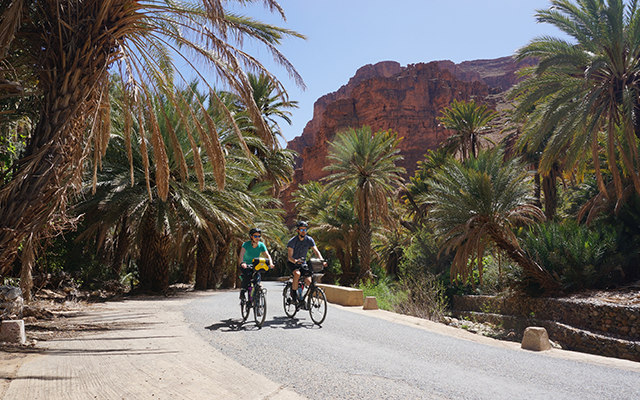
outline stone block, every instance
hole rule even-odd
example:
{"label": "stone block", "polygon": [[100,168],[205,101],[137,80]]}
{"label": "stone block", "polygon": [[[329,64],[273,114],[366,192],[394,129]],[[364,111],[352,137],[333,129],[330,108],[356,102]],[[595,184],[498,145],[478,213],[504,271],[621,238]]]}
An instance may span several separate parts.
{"label": "stone block", "polygon": [[24,344],[26,342],[26,338],[24,322],[23,320],[2,320],[0,327],[0,341],[4,342],[8,342]]}
{"label": "stone block", "polygon": [[377,301],[376,297],[371,296],[367,296],[364,300],[363,309],[366,310],[377,310],[378,308]]}
{"label": "stone block", "polygon": [[324,284],[316,284],[324,290],[328,302],[339,304],[345,306],[363,306],[364,298],[363,291],[359,289],[334,285]]}
{"label": "stone block", "polygon": [[529,350],[538,351],[543,351],[551,349],[548,334],[544,327],[527,327],[524,332],[523,339],[522,338],[521,348]]}

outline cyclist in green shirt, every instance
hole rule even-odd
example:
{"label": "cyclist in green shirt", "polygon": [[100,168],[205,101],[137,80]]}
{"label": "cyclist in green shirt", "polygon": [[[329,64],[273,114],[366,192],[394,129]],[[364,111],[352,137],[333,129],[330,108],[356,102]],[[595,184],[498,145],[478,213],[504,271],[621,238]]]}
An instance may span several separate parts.
{"label": "cyclist in green shirt", "polygon": [[238,260],[240,266],[242,278],[242,282],[240,294],[240,299],[244,298],[246,290],[247,289],[253,273],[252,263],[254,258],[261,258],[264,253],[264,258],[266,258],[270,269],[274,268],[272,259],[265,245],[261,240],[261,230],[258,228],[252,228],[249,232],[250,240],[243,243]]}

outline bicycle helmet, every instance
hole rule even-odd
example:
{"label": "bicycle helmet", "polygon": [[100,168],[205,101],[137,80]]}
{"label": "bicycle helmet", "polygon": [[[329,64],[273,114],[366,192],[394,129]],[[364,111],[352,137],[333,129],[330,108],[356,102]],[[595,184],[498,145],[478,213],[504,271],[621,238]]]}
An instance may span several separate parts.
{"label": "bicycle helmet", "polygon": [[261,233],[261,229],[257,228],[252,228],[249,232],[249,236],[251,236],[255,233]]}
{"label": "bicycle helmet", "polygon": [[304,227],[308,227],[308,223],[305,221],[301,221],[297,222],[296,226],[297,228]]}

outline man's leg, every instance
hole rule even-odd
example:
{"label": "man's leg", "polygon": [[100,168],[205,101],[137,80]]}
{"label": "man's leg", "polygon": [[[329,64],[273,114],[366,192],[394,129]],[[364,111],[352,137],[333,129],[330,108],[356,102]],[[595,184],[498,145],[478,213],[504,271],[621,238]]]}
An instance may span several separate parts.
{"label": "man's leg", "polygon": [[292,294],[293,300],[297,300],[297,292],[299,279],[301,274],[299,269],[293,270]]}

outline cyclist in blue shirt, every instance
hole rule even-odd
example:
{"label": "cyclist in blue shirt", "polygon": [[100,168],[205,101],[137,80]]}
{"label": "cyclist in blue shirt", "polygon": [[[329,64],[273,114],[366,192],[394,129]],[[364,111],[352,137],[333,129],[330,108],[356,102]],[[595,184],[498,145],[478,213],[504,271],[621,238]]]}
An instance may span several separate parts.
{"label": "cyclist in blue shirt", "polygon": [[239,256],[238,262],[240,265],[242,280],[240,295],[240,299],[244,298],[247,287],[248,288],[253,272],[252,265],[253,259],[262,257],[266,258],[270,269],[274,268],[272,259],[265,245],[261,240],[261,230],[258,228],[252,228],[249,232],[250,240],[243,243]]}
{"label": "cyclist in blue shirt", "polygon": [[[297,230],[297,235],[290,239],[287,245],[288,257],[287,265],[293,274],[292,291],[293,301],[297,300],[297,294],[298,282],[301,275],[301,269],[308,272],[308,266],[306,262],[306,259],[309,249],[313,249],[314,252],[318,259],[324,259],[317,247],[313,238],[307,235],[308,225],[306,221],[300,221],[296,224]],[[307,287],[311,284],[311,277],[309,273],[305,280]],[[324,267],[326,267],[326,262],[323,262]]]}

